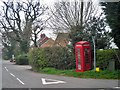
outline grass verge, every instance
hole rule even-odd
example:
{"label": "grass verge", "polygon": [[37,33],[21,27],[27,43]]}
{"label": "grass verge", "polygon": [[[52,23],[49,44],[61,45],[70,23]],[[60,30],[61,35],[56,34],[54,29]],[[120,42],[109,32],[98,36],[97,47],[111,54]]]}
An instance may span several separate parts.
{"label": "grass verge", "polygon": [[62,75],[66,76],[70,76],[82,78],[87,78],[102,79],[120,79],[119,74],[120,76],[120,70],[116,71],[112,71],[104,70],[105,71],[100,70],[99,72],[94,72],[94,70],[82,72],[76,72],[76,70],[75,69],[69,70],[58,70],[54,68],[48,68],[40,69],[42,68],[38,69],[31,69],[34,71],[47,74]]}

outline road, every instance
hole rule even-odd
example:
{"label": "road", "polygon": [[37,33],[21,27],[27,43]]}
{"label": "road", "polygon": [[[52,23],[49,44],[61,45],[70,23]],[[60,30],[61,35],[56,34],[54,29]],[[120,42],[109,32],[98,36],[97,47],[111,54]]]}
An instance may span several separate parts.
{"label": "road", "polygon": [[54,75],[43,74],[31,71],[32,70],[29,70],[31,67],[27,65],[16,65],[8,61],[3,61],[2,64],[2,88],[110,88],[117,87],[118,85],[118,80],[110,80],[94,79],[89,79],[77,78],[64,76]]}

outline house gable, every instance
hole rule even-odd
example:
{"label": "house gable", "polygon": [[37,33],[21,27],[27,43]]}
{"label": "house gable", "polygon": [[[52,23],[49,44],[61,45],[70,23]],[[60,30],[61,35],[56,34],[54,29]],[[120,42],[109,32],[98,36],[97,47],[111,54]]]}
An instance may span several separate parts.
{"label": "house gable", "polygon": [[52,39],[47,37],[45,34],[41,34],[41,39],[38,40],[37,45],[39,47],[52,47],[54,44],[54,40],[52,40]]}
{"label": "house gable", "polygon": [[58,33],[58,35],[55,41],[55,46],[64,46],[68,45],[68,44],[70,40],[69,38],[69,34],[67,33]]}
{"label": "house gable", "polygon": [[42,43],[41,47],[53,47],[55,42],[54,43],[54,39],[53,41],[50,37],[49,40],[47,40],[43,45]]}

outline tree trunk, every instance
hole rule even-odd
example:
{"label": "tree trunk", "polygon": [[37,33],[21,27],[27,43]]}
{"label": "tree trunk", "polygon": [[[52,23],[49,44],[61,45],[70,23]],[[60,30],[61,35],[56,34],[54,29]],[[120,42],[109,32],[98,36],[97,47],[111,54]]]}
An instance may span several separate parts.
{"label": "tree trunk", "polygon": [[35,48],[36,47],[38,47],[37,44],[36,40],[34,43]]}
{"label": "tree trunk", "polygon": [[83,20],[83,0],[81,2],[81,19],[80,21],[81,23],[80,22],[81,26],[82,28]]}
{"label": "tree trunk", "polygon": [[35,47],[39,47],[37,45],[37,34],[35,34],[34,45]]}

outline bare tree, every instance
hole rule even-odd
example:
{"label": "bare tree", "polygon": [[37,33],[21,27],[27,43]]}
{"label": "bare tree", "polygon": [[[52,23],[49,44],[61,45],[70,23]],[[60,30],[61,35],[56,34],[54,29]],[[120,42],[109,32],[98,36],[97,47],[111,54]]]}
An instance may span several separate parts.
{"label": "bare tree", "polygon": [[53,17],[51,19],[51,23],[50,21],[49,25],[58,30],[71,30],[72,28],[72,27],[80,25],[79,26],[85,27],[86,23],[90,20],[91,17],[95,15],[93,12],[95,12],[95,8],[91,0],[88,2],[83,2],[83,0],[79,1],[75,0],[74,2],[68,2],[64,1],[60,2],[56,2],[54,6],[55,10],[57,10],[54,14],[54,8],[52,11]]}
{"label": "bare tree", "polygon": [[[46,7],[42,5],[41,5],[39,1],[34,2],[33,0],[27,0],[26,2],[22,2],[18,1],[19,2],[12,2],[14,1],[10,2],[4,2],[3,0],[4,6],[2,8],[0,20],[0,24],[3,31],[2,32],[6,33],[7,37],[11,38],[16,41],[20,43],[20,47],[23,52],[27,52],[30,44],[30,38],[32,33],[32,29],[34,25],[35,22],[40,22],[40,16],[44,15],[45,10],[46,12],[47,7]],[[8,33],[10,32],[13,32],[13,34]],[[13,36],[15,37],[12,37]]]}
{"label": "bare tree", "polygon": [[37,41],[39,33],[43,30],[44,30],[45,26],[44,27],[43,23],[39,24],[41,23],[34,25],[32,29],[32,34],[31,39],[34,43],[34,47],[37,47]]}

